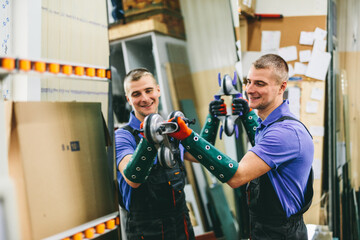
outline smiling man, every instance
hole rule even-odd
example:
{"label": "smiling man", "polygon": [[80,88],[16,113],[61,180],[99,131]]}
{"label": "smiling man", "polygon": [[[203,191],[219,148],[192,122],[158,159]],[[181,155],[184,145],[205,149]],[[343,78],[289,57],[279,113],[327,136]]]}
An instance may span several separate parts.
{"label": "smiling man", "polygon": [[186,204],[184,191],[185,179],[185,170],[183,162],[184,157],[190,160],[194,158],[180,146],[181,156],[175,156],[176,160],[176,164],[173,168],[169,169],[162,167],[158,162],[156,158],[157,150],[154,145],[148,142],[139,132],[141,124],[147,115],[158,112],[160,89],[152,73],[142,67],[131,71],[127,74],[124,80],[124,87],[127,100],[134,110],[130,114],[130,119],[127,125],[119,129],[115,133],[115,143],[117,170],[117,178],[119,186],[121,211],[121,224],[126,235],[123,239],[131,240],[140,239],[172,239],[184,240],[195,239]]}
{"label": "smiling man", "polygon": [[221,181],[235,188],[248,183],[247,189],[250,218],[250,231],[251,239],[307,239],[307,232],[302,215],[310,206],[313,194],[312,184],[313,176],[311,168],[313,159],[314,149],[311,135],[306,128],[290,111],[288,101],[283,99],[287,85],[288,75],[288,65],[279,55],[268,54],[261,57],[253,63],[247,77],[246,91],[249,99],[249,106],[246,100],[239,98],[233,100],[233,114],[239,114],[245,128],[254,120],[252,109],[257,109],[259,117],[255,135],[255,144],[244,156],[239,163],[222,153],[208,142],[188,128],[181,118],[173,119],[180,125],[180,130],[169,135],[180,140],[186,149],[215,176]]}

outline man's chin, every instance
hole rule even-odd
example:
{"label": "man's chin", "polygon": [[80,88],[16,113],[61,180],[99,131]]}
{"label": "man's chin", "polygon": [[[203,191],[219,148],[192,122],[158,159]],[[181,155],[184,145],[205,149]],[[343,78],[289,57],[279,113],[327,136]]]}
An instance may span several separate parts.
{"label": "man's chin", "polygon": [[156,109],[147,109],[149,110],[145,110],[140,113],[143,113],[141,114],[145,116],[155,113],[157,113]]}
{"label": "man's chin", "polygon": [[249,105],[250,108],[256,108],[257,104],[250,102]]}

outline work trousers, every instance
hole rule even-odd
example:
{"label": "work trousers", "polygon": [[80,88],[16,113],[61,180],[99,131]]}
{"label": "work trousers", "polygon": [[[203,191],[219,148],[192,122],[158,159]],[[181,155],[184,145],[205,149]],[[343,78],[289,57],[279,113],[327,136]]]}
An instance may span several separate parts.
{"label": "work trousers", "polygon": [[142,216],[140,217],[130,213],[128,213],[126,224],[126,231],[127,240],[136,240],[140,239],[151,240],[193,240],[195,239],[193,227],[192,227],[188,211],[184,211],[186,212],[176,214],[176,215],[167,214],[167,216]]}
{"label": "work trousers", "polygon": [[270,222],[266,223],[262,222],[258,219],[250,217],[250,225],[251,227],[250,232],[251,240],[306,240],[308,239],[306,226],[301,215],[297,217],[291,218],[285,221],[281,222]]}

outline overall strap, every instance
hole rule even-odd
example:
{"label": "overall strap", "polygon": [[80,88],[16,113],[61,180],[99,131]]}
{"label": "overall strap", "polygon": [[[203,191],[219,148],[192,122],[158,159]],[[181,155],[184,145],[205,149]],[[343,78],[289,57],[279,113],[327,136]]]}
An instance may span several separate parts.
{"label": "overall strap", "polygon": [[293,117],[289,116],[284,116],[269,124],[268,126],[269,126],[277,122],[280,122],[286,120],[293,120],[298,122],[302,124],[311,137],[312,138],[313,138],[311,134],[305,125],[299,120]]}
{"label": "overall strap", "polygon": [[138,145],[141,139],[138,134],[139,134],[139,131],[133,128],[128,124],[122,127],[121,128],[126,130],[130,132],[134,137],[137,145]]}

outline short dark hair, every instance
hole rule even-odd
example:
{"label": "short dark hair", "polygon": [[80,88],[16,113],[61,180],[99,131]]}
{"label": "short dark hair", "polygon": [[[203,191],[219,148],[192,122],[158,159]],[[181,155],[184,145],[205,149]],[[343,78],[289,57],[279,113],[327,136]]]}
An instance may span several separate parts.
{"label": "short dark hair", "polygon": [[128,83],[132,81],[137,81],[142,77],[146,75],[151,76],[153,80],[155,85],[158,85],[156,80],[152,73],[147,69],[145,68],[137,68],[132,70],[127,73],[124,79],[124,85],[125,95],[129,94],[128,93]]}
{"label": "short dark hair", "polygon": [[288,74],[289,70],[287,62],[280,56],[275,54],[265,54],[256,60],[253,64],[254,68],[257,69],[272,69],[279,83],[286,82],[288,79]]}

